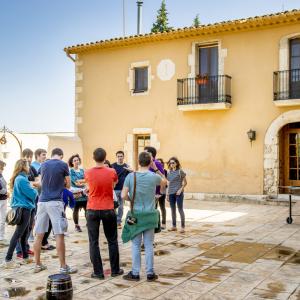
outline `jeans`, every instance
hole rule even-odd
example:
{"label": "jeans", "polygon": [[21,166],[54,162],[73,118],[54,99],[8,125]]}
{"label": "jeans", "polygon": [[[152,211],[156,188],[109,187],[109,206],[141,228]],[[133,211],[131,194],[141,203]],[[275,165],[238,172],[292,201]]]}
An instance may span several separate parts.
{"label": "jeans", "polygon": [[86,211],[87,201],[78,201],[80,202],[76,202],[73,212],[73,218],[75,225],[78,225],[79,223],[79,212],[81,208],[83,208],[85,212],[85,216],[86,215]]}
{"label": "jeans", "polygon": [[[26,255],[30,247],[30,246],[28,242],[28,239],[33,228],[35,214],[36,210],[34,209],[30,211],[32,212],[31,213],[29,225],[29,229],[28,236],[26,238]],[[21,243],[21,238],[17,241],[16,248],[15,247],[16,251],[17,254],[21,254],[23,253]]]}
{"label": "jeans", "polygon": [[185,215],[183,209],[183,203],[184,195],[182,192],[180,195],[172,194],[169,195],[170,204],[172,215],[172,226],[175,227],[176,227],[176,203],[177,205],[178,211],[180,215],[181,221],[181,227],[184,228],[185,228]]}
{"label": "jeans", "polygon": [[132,241],[132,274],[135,275],[139,275],[141,266],[141,248],[142,236],[145,249],[145,258],[146,270],[146,274],[149,275],[154,273],[154,253],[153,249],[154,235],[154,229],[151,229],[144,231],[136,236]]}
{"label": "jeans", "polygon": [[115,190],[115,193],[118,199],[119,206],[118,209],[117,220],[117,224],[121,224],[122,223],[123,211],[123,204],[124,202],[122,198],[121,197],[121,190]]}
{"label": "jeans", "polygon": [[30,226],[33,222],[34,214],[33,210],[31,210],[23,208],[22,210],[22,214],[21,221],[20,225],[17,225],[14,233],[10,241],[10,243],[5,260],[7,261],[11,261],[13,256],[13,253],[16,247],[18,240],[20,240],[21,247],[23,255],[23,258],[28,258],[27,250],[27,246],[26,248],[28,238],[30,231]]}
{"label": "jeans", "polygon": [[166,223],[166,209],[165,202],[166,196],[164,193],[159,199],[158,197],[158,201],[156,203],[156,209],[158,205],[159,202],[159,206],[161,211],[161,222],[164,226]]}
{"label": "jeans", "polygon": [[117,225],[117,220],[116,215],[114,210],[87,210],[87,223],[89,240],[89,244],[90,258],[93,265],[94,274],[99,275],[103,275],[103,268],[99,245],[99,232],[101,220],[103,225],[104,233],[108,243],[111,272],[112,274],[116,274],[120,272],[119,261],[119,250],[118,246]]}
{"label": "jeans", "polygon": [[7,200],[0,200],[0,241],[3,240],[4,240],[5,230],[5,223],[7,208]]}

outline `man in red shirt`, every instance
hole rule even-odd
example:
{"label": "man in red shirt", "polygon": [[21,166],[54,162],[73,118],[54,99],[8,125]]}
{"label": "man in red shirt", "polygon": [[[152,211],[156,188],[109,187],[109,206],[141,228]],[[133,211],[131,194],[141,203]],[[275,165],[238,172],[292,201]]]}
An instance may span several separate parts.
{"label": "man in red shirt", "polygon": [[104,232],[108,243],[111,270],[111,276],[113,277],[121,275],[125,272],[119,267],[119,253],[117,233],[117,219],[114,208],[113,195],[113,189],[118,180],[118,179],[115,169],[104,167],[104,162],[106,158],[106,152],[103,148],[98,148],[93,152],[93,157],[96,163],[95,167],[90,169],[85,172],[85,179],[88,186],[89,193],[87,207],[87,223],[89,239],[90,258],[93,265],[94,272],[91,275],[92,278],[104,279],[104,275],[102,262],[100,254],[99,243],[99,231],[100,223],[102,220]]}

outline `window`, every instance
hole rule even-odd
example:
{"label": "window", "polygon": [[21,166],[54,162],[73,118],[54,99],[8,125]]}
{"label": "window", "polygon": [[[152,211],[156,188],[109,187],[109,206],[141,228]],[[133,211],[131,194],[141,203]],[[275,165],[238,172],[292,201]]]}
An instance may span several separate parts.
{"label": "window", "polygon": [[135,68],[134,69],[134,93],[140,93],[144,92],[148,90],[148,67],[137,67]]}

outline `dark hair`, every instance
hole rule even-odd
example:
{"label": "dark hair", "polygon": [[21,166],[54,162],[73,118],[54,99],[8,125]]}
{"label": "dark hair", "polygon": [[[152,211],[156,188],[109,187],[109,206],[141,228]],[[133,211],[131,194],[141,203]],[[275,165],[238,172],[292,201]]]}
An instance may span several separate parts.
{"label": "dark hair", "polygon": [[81,159],[79,155],[80,154],[76,154],[74,155],[73,155],[69,158],[68,163],[69,167],[72,167],[70,168],[74,167],[73,160],[73,159],[77,157],[81,165]]}
{"label": "dark hair", "polygon": [[25,157],[30,157],[31,156],[32,158],[33,154],[33,151],[31,149],[27,148],[22,151],[22,155],[23,159]]}
{"label": "dark hair", "polygon": [[105,160],[104,163],[105,164],[107,164],[110,169],[111,167],[111,165],[109,160]]}
{"label": "dark hair", "polygon": [[98,163],[104,162],[106,158],[106,151],[102,148],[98,148],[94,150],[93,155],[94,160]]}
{"label": "dark hair", "polygon": [[54,148],[51,153],[51,157],[56,156],[54,155],[63,156],[63,150],[59,148]]}
{"label": "dark hair", "polygon": [[0,167],[4,168],[6,165],[6,163],[4,161],[0,160]]}
{"label": "dark hair", "polygon": [[152,154],[152,157],[155,158],[157,153],[157,151],[154,147],[150,146],[146,146],[145,148],[144,146],[144,150]]}
{"label": "dark hair", "polygon": [[164,165],[165,164],[162,158],[157,158],[158,162],[159,160],[164,167]]}
{"label": "dark hair", "polygon": [[176,170],[181,169],[181,165],[178,159],[176,158],[178,157],[171,157],[167,163],[167,164],[170,169],[170,161],[173,161],[171,160],[175,161],[176,165]]}
{"label": "dark hair", "polygon": [[125,155],[123,151],[121,150],[120,150],[116,152],[116,157],[118,154],[122,154],[124,156]]}
{"label": "dark hair", "polygon": [[47,151],[45,149],[40,148],[36,149],[36,150],[34,154],[35,155],[35,159],[36,159],[43,153],[47,153]]}
{"label": "dark hair", "polygon": [[140,166],[142,167],[146,167],[150,165],[151,163],[151,156],[148,152],[144,151],[139,154],[138,161]]}

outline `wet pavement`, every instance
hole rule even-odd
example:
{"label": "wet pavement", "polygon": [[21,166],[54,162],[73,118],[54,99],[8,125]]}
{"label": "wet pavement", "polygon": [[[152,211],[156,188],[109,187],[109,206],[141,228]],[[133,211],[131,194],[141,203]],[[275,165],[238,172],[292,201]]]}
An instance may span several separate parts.
{"label": "wet pavement", "polygon": [[[202,202],[194,200],[185,201],[187,226],[185,233],[163,231],[155,236],[155,270],[159,277],[158,281],[149,283],[145,280],[144,263],[144,255],[142,255],[142,270],[140,282],[128,282],[119,277],[111,279],[107,245],[101,228],[101,253],[104,265],[106,278],[102,281],[90,278],[92,270],[88,252],[88,241],[84,218],[81,217],[82,233],[75,233],[73,223],[69,220],[69,236],[66,237],[67,263],[79,269],[79,273],[71,276],[74,290],[74,299],[112,299],[116,300],[145,299],[253,299],[287,299],[300,300],[300,217],[294,217],[294,224],[286,225],[288,207],[278,206],[217,202]],[[43,262],[48,266],[48,270],[35,274],[33,272],[34,264],[25,265],[13,270],[0,269],[0,298],[25,299],[43,299],[45,294],[48,275],[58,273],[58,259],[55,251],[44,251],[42,255]],[[124,245],[120,242],[121,267],[127,272],[131,270],[131,255],[130,242]],[[7,248],[0,246],[0,259],[3,260]],[[7,236],[11,235],[13,227],[7,227]],[[170,228],[170,210],[168,209],[168,225]],[[295,213],[300,212],[298,204]]]}

